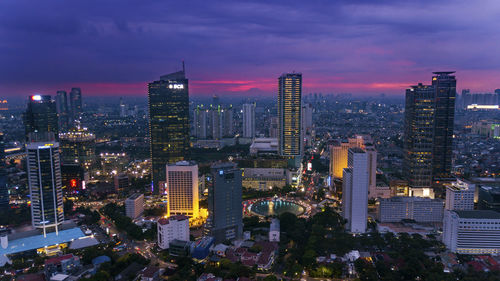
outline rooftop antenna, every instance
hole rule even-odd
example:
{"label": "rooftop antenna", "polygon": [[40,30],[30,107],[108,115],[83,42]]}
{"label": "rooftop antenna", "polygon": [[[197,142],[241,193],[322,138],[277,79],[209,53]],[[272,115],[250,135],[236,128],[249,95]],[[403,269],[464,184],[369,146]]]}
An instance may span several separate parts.
{"label": "rooftop antenna", "polygon": [[185,72],[185,67],[184,60],[182,60],[182,70],[184,74]]}

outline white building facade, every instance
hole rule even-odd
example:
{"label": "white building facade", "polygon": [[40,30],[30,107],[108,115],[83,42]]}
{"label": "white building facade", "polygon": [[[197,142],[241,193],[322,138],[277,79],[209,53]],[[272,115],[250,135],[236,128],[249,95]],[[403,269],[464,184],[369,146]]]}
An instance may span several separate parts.
{"label": "white building facade", "polygon": [[450,187],[449,185],[446,190],[446,204],[445,206],[446,210],[474,210],[474,205],[475,185],[461,180],[456,180],[458,181],[452,183]]}
{"label": "white building facade", "polygon": [[168,249],[170,242],[176,239],[183,241],[189,241],[190,232],[189,231],[189,217],[181,215],[176,215],[178,216],[173,216],[167,219],[165,218],[160,219],[157,224],[158,236],[158,246],[162,249]]}
{"label": "white building facade", "polygon": [[463,254],[489,254],[496,255],[500,254],[500,213],[489,210],[455,211],[446,210],[445,213],[443,227],[443,242],[451,252]]}
{"label": "white building facade", "polygon": [[343,217],[347,220],[346,229],[353,233],[365,233],[367,224],[368,185],[369,184],[368,161],[368,154],[363,150],[359,148],[351,148],[348,152],[348,168],[344,169],[343,174]]}
{"label": "white building facade", "polygon": [[270,226],[269,237],[269,241],[274,242],[279,242],[280,240],[280,223],[279,219],[275,218],[273,219],[272,220]]}

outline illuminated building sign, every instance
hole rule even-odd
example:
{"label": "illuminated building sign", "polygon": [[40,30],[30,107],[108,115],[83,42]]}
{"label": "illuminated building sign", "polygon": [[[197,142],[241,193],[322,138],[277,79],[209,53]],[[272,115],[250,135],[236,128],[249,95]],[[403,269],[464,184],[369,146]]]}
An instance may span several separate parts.
{"label": "illuminated building sign", "polygon": [[496,109],[498,110],[499,108],[500,110],[499,105],[486,105],[470,104],[472,105],[467,105],[467,109]]}
{"label": "illuminated building sign", "polygon": [[33,101],[40,101],[42,99],[41,95],[35,95],[31,97]]}
{"label": "illuminated building sign", "polygon": [[184,89],[184,85],[182,84],[170,84],[169,87],[171,89]]}

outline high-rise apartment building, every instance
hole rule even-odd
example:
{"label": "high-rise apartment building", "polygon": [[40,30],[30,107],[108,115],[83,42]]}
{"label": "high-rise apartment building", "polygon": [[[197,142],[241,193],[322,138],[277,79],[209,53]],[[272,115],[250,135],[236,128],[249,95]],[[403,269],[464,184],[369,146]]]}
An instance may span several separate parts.
{"label": "high-rise apartment building", "polygon": [[9,195],[7,181],[7,175],[5,159],[5,155],[4,148],[5,150],[4,141],[4,135],[1,131],[0,134],[0,211],[5,210],[9,208]]}
{"label": "high-rise apartment building", "polygon": [[198,177],[198,165],[193,162],[181,161],[174,164],[166,165],[166,192],[168,200],[167,207],[167,216],[180,215],[184,215],[195,219],[199,217],[199,200]]}
{"label": "high-rise apartment building", "polygon": [[226,108],[221,111],[222,117],[223,137],[234,137],[234,123],[233,125],[234,120],[233,113],[233,108],[231,107],[227,107],[229,108]]}
{"label": "high-rise apartment building", "polygon": [[404,169],[404,173],[409,182],[410,188],[427,188],[431,186],[433,180],[448,180],[451,176],[452,142],[456,89],[456,81],[455,76],[450,75],[455,72],[434,72],[431,85],[425,85],[419,84],[406,90],[405,118]]}
{"label": "high-rise apartment building", "polygon": [[55,134],[57,136],[59,129],[58,123],[58,119],[56,107],[56,103],[52,100],[50,95],[33,95],[29,97],[27,109],[24,115],[24,119],[26,138],[27,140],[30,133],[46,133],[50,132]]}
{"label": "high-rise apartment building", "polygon": [[206,227],[210,235],[215,238],[216,243],[220,243],[226,240],[236,239],[241,237],[243,228],[242,219],[242,171],[232,163],[215,164],[211,168],[213,183],[209,188],[208,199],[208,204],[209,216]]}
{"label": "high-rise apartment building", "polygon": [[201,106],[197,106],[194,111],[193,117],[194,117],[193,123],[194,129],[194,136],[199,139],[207,139],[208,134],[207,133],[208,114],[208,110],[203,108],[202,104]]}
{"label": "high-rise apartment building", "polygon": [[210,121],[211,135],[213,139],[218,140],[222,139],[223,128],[222,127],[223,122],[222,121],[221,110],[220,106],[216,106],[218,107],[214,108],[210,111],[211,115]]}
{"label": "high-rise apartment building", "polygon": [[304,132],[308,132],[312,129],[313,123],[313,116],[312,118],[313,113],[313,109],[311,104],[309,103],[302,105],[302,129]]}
{"label": "high-rise apartment building", "polygon": [[69,119],[70,121],[68,102],[67,96],[67,92],[62,90],[61,91],[57,91],[56,100],[56,107],[58,116],[59,124],[59,128],[62,129],[68,129],[69,125]]}
{"label": "high-rise apartment building", "polygon": [[279,122],[278,151],[281,156],[290,157],[298,157],[302,156],[303,145],[302,144],[302,132],[301,125],[302,121],[301,112],[302,73],[285,73],[279,77],[278,102],[278,116]]}
{"label": "high-rise apartment building", "polygon": [[256,104],[253,103],[249,104],[243,104],[243,137],[246,138],[254,138],[255,136],[255,105]]}
{"label": "high-rise apartment building", "polygon": [[189,135],[189,108],[188,79],[186,79],[184,70],[177,72],[162,76],[159,81],[155,81],[148,84],[149,121],[150,139],[151,137],[150,146],[152,165],[153,193],[158,194],[160,187],[160,183],[164,183],[165,179],[165,164],[174,163],[188,158],[190,142]]}
{"label": "high-rise apartment building", "polygon": [[346,227],[349,232],[356,233],[362,233],[366,232],[367,220],[368,190],[369,178],[368,168],[369,164],[368,154],[360,148],[355,147],[348,150],[348,167],[343,170],[343,196],[342,200],[343,206],[343,216],[347,221]]}
{"label": "high-rise apartment building", "polygon": [[159,220],[157,224],[158,242],[158,247],[162,249],[169,249],[170,243],[175,240],[185,241],[189,241],[190,232],[189,229],[189,218],[185,216],[181,215],[173,216],[167,218],[163,218]]}
{"label": "high-rise apartment building", "polygon": [[343,178],[343,169],[348,167],[348,149],[357,147],[363,149],[367,153],[368,157],[369,189],[369,198],[374,198],[376,194],[376,182],[377,160],[377,152],[373,144],[373,141],[371,137],[367,135],[357,135],[353,138],[349,138],[345,141],[339,142],[330,146],[330,175],[335,178]]}
{"label": "high-rise apartment building", "polygon": [[135,193],[129,197],[125,200],[125,214],[132,219],[135,219],[139,217],[143,214],[144,210],[144,195],[139,193]]}
{"label": "high-rise apartment building", "polygon": [[473,210],[474,208],[475,184],[470,183],[462,180],[456,179],[458,180],[450,184],[452,185],[447,186],[446,193],[446,201],[445,210]]}
{"label": "high-rise apartment building", "polygon": [[70,92],[70,99],[71,119],[72,117],[71,124],[74,120],[78,120],[82,112],[82,108],[83,108],[82,104],[82,100],[81,89],[79,88],[72,88]]}
{"label": "high-rise apartment building", "polygon": [[42,142],[31,142],[26,145],[27,155],[27,165],[31,204],[32,223],[34,227],[42,229],[45,236],[48,229],[55,228],[57,233],[59,225],[64,221],[63,205],[62,184],[59,151],[59,143],[52,141],[46,141]]}

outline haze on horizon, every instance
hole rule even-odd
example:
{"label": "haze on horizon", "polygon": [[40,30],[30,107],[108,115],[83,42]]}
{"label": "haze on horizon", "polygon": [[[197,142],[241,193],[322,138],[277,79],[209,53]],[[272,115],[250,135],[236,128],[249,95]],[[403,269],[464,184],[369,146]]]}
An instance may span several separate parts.
{"label": "haze on horizon", "polygon": [[282,73],[296,71],[304,74],[304,92],[338,93],[403,95],[404,89],[419,82],[429,83],[433,71],[456,71],[458,89],[469,88],[474,92],[490,92],[500,87],[500,32],[500,2],[494,0],[482,1],[480,6],[470,1],[371,1],[365,0],[343,1],[179,1],[175,2],[155,1],[124,2],[120,1],[45,1],[37,2],[8,0],[0,2],[0,97],[23,96],[38,93],[54,95],[56,90],[80,86],[84,95],[146,95],[146,83],[158,79],[160,75],[181,69],[181,60],[185,60],[191,95],[271,95],[276,93],[278,76]]}

